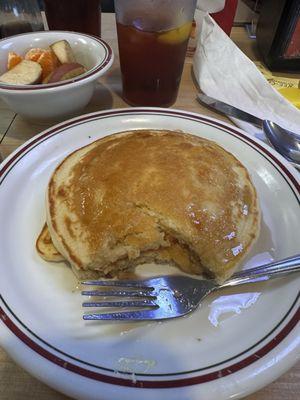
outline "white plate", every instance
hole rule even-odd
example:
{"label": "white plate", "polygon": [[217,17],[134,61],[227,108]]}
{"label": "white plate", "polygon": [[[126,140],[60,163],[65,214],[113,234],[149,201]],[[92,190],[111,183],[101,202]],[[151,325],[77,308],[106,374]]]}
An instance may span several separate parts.
{"label": "white plate", "polygon": [[82,319],[81,297],[74,276],[64,263],[54,264],[41,261],[35,250],[35,241],[45,219],[44,196],[48,178],[57,164],[70,152],[99,138],[118,131],[146,128],[181,130],[214,140],[235,155],[248,168],[257,189],[262,210],[263,222],[260,238],[245,263],[245,268],[298,253],[300,247],[299,224],[300,217],[299,198],[299,182],[297,173],[285,160],[267,146],[239,130],[211,118],[177,110],[136,108],[101,112],[83,116],[63,123],[38,135],[22,146],[1,165],[0,176],[0,277],[0,291],[1,341],[3,346],[16,361],[35,376],[54,388],[76,398],[109,400],[118,399],[208,400],[238,398],[257,390],[278,377],[296,362],[300,339],[299,318],[299,276],[294,276],[254,286],[247,286],[221,292],[208,298],[198,310],[188,317],[159,323],[85,323]]}

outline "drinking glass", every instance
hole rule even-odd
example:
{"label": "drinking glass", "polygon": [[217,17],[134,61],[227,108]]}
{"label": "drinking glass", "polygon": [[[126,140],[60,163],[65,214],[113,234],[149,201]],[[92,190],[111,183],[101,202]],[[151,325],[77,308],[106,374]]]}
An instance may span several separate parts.
{"label": "drinking glass", "polygon": [[101,8],[99,0],[44,0],[45,6],[45,12],[49,29],[54,30],[65,30],[85,33],[96,36],[101,36]]}
{"label": "drinking glass", "polygon": [[44,29],[40,8],[37,0],[0,0],[0,39],[3,38],[26,32],[39,31]]}
{"label": "drinking glass", "polygon": [[115,0],[115,6],[118,40],[124,100],[132,105],[149,106],[161,106],[168,107],[176,101],[183,68],[187,45],[190,34],[197,0]]}

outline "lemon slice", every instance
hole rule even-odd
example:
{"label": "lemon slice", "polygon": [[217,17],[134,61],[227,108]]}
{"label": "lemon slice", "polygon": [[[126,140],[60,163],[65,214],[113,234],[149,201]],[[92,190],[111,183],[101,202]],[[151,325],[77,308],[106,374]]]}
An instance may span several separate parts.
{"label": "lemon slice", "polygon": [[187,22],[179,27],[165,32],[160,33],[158,36],[158,41],[161,42],[169,44],[178,44],[183,42],[189,38],[191,31],[192,26],[192,22]]}
{"label": "lemon slice", "polygon": [[283,96],[295,106],[300,109],[300,88],[280,88],[282,89],[278,89],[281,95]]}

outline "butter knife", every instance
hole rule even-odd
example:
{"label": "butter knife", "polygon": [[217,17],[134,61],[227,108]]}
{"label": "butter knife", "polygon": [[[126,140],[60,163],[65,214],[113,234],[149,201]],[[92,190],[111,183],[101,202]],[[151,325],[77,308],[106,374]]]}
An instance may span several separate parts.
{"label": "butter knife", "polygon": [[264,132],[269,141],[278,152],[280,153],[297,168],[300,168],[300,142],[299,137],[292,132],[284,129],[272,122],[267,120],[263,120],[237,108],[228,104],[210,97],[204,94],[198,94],[197,98],[199,102],[208,106],[215,110],[219,111],[228,116],[231,116],[255,125],[261,128]]}
{"label": "butter knife", "polygon": [[257,126],[262,127],[263,120],[250,114],[246,112],[236,108],[228,104],[210,97],[204,94],[198,94],[197,98],[200,103],[203,103],[208,106],[227,115],[231,116],[249,123],[253,124]]}

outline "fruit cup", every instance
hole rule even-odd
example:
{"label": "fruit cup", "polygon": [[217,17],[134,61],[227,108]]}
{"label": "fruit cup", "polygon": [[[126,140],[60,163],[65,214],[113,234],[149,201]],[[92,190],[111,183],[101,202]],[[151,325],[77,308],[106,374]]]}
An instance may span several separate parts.
{"label": "fruit cup", "polygon": [[[75,32],[57,31],[43,31],[16,35],[0,40],[0,75],[2,75],[2,82],[0,82],[0,98],[15,112],[26,118],[43,120],[52,119],[64,119],[77,114],[88,104],[91,99],[98,80],[111,66],[113,62],[113,53],[109,45],[99,38]],[[27,78],[21,83],[3,82],[3,76],[9,67],[18,61],[13,53],[22,55],[27,54],[31,60],[23,60],[28,63],[32,63],[39,67],[40,63],[31,61],[37,56],[39,61],[44,53],[39,50],[48,49],[56,42],[56,53],[61,63],[65,63],[56,68],[48,75],[50,66],[48,57],[43,57],[43,64],[46,77],[44,82],[35,82],[34,73],[30,76],[23,71],[17,77]],[[62,51],[64,41],[68,42],[73,50],[76,62],[71,58],[66,57],[66,51]],[[74,71],[81,67],[77,64],[82,64],[86,71],[74,76]],[[36,76],[38,79],[41,72],[39,68]],[[60,49],[57,49],[57,44],[61,42]],[[49,56],[49,49],[45,53]],[[19,66],[20,62],[15,68]]]}
{"label": "fruit cup", "polygon": [[123,89],[123,99],[131,105],[142,106],[158,106],[167,107],[172,105],[176,100],[184,62],[188,40],[190,35],[194,13],[197,0],[126,0],[115,0],[115,5],[118,39]]}

